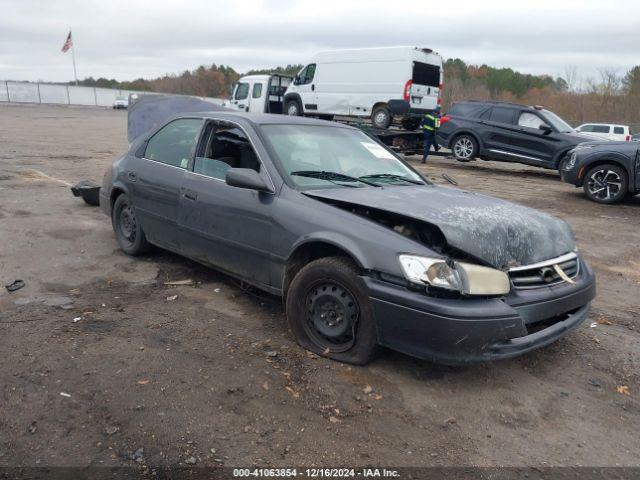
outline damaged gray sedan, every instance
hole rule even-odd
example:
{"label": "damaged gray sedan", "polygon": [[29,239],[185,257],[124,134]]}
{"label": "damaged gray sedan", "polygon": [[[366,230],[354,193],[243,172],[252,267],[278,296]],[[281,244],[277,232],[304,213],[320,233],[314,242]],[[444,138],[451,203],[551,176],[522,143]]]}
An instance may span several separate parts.
{"label": "damaged gray sedan", "polygon": [[373,359],[380,345],[421,358],[446,363],[481,362],[514,357],[557,340],[584,320],[596,291],[594,274],[577,250],[571,229],[565,222],[538,211],[478,194],[434,185],[389,150],[356,128],[320,120],[276,115],[250,115],[222,112],[183,114],[135,140],[127,152],[106,173],[100,195],[101,207],[111,218],[119,246],[130,255],[142,254],[152,244],[215,268],[285,299],[287,321],[297,341],[308,350],[341,361],[362,365]]}

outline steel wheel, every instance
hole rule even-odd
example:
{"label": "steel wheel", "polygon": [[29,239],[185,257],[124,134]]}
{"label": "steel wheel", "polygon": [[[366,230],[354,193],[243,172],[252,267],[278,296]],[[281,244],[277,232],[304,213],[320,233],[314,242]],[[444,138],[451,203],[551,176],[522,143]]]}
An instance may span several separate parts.
{"label": "steel wheel", "polygon": [[289,101],[286,107],[286,111],[287,115],[292,116],[300,116],[299,106],[298,105],[297,101]]}
{"label": "steel wheel", "polygon": [[603,168],[590,172],[590,173],[587,183],[587,187],[591,196],[602,201],[606,201],[609,202],[615,200],[620,194],[622,187],[622,179],[618,173],[608,168]]}
{"label": "steel wheel", "polygon": [[475,147],[472,141],[469,137],[464,136],[457,139],[453,147],[453,152],[456,157],[460,159],[469,160],[473,157]]}
{"label": "steel wheel", "polygon": [[325,280],[310,288],[305,299],[307,315],[305,326],[306,332],[316,345],[323,350],[328,349],[333,352],[342,352],[351,348],[355,340],[355,328],[359,314],[359,307],[354,297],[347,289],[337,282],[330,280]]}
{"label": "steel wheel", "polygon": [[119,221],[119,228],[123,238],[131,244],[134,244],[136,239],[137,226],[137,222],[136,218],[135,213],[130,205],[126,205],[120,210]]}

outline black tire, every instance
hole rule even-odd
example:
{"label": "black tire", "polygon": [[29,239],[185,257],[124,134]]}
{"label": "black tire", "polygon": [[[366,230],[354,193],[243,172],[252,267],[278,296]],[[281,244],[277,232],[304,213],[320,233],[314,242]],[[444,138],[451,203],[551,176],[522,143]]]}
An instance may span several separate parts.
{"label": "black tire", "polygon": [[379,351],[374,317],[366,287],[358,274],[358,270],[351,260],[343,257],[326,257],[311,262],[299,271],[291,283],[286,298],[286,313],[289,325],[298,343],[306,349],[337,361],[359,365],[363,365],[373,360]]}
{"label": "black tire", "polygon": [[393,117],[390,110],[387,105],[382,104],[375,107],[372,111],[371,116],[371,120],[374,127],[384,129],[389,127],[393,121]]}
{"label": "black tire", "polygon": [[421,118],[411,117],[406,117],[402,119],[401,124],[404,130],[411,131],[417,130],[420,126],[421,122]]}
{"label": "black tire", "polygon": [[303,112],[302,108],[299,101],[295,99],[291,99],[293,100],[288,100],[285,105],[285,109],[284,113],[291,116],[302,116]]}
{"label": "black tire", "polygon": [[559,163],[558,166],[558,172],[560,175],[561,177],[562,172],[564,169],[569,160],[569,158],[565,156]]}
{"label": "black tire", "polygon": [[478,144],[476,140],[472,135],[467,134],[463,134],[456,137],[451,144],[451,150],[455,159],[462,162],[467,162],[473,160],[478,154]]}
{"label": "black tire", "polygon": [[117,198],[112,209],[112,225],[120,248],[128,255],[135,256],[143,254],[148,251],[150,246],[147,240],[144,232],[137,218],[129,197],[125,194],[121,194]]}
{"label": "black tire", "polygon": [[613,164],[602,164],[589,169],[583,180],[583,189],[586,195],[589,199],[598,203],[607,204],[612,204],[620,201],[628,194],[628,179],[627,172],[620,166]]}

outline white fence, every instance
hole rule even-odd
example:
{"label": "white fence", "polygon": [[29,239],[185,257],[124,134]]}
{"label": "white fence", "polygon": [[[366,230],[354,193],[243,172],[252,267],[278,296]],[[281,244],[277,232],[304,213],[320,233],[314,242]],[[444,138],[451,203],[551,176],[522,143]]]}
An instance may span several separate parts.
{"label": "white fence", "polygon": [[119,97],[128,98],[129,93],[144,93],[126,90],[56,84],[4,81],[0,81],[0,102],[11,103],[55,104],[68,105],[80,105],[112,107],[115,100]]}

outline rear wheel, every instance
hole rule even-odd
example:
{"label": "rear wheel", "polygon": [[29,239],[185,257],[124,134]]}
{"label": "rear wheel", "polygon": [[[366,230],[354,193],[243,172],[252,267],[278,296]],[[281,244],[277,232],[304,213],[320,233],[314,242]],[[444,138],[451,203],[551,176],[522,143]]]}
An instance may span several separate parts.
{"label": "rear wheel", "polygon": [[285,109],[286,114],[290,116],[301,116],[302,114],[302,109],[299,102],[298,101],[294,99],[295,100],[290,100],[286,102]]}
{"label": "rear wheel", "polygon": [[376,128],[387,128],[391,125],[392,119],[392,115],[390,109],[385,105],[377,105],[373,110],[371,115],[371,119],[373,124]]}
{"label": "rear wheel", "polygon": [[139,255],[148,251],[150,245],[147,241],[143,230],[138,220],[134,209],[127,194],[120,194],[117,198],[112,209],[112,223],[119,246],[126,254],[134,256]]}
{"label": "rear wheel", "polygon": [[343,257],[327,257],[313,261],[300,270],[294,278],[287,293],[286,308],[287,319],[296,339],[301,346],[317,354],[326,356],[337,361],[362,365],[372,360],[378,351],[377,336],[369,296],[353,262]]}
{"label": "rear wheel", "polygon": [[589,199],[599,203],[609,204],[618,202],[626,196],[628,191],[628,180],[626,171],[620,166],[612,164],[603,164],[591,168],[587,173],[584,179],[583,188],[586,195]]}
{"label": "rear wheel", "polygon": [[478,146],[477,142],[473,136],[467,134],[463,134],[455,138],[451,147],[454,157],[459,161],[465,162],[473,160],[478,155]]}

